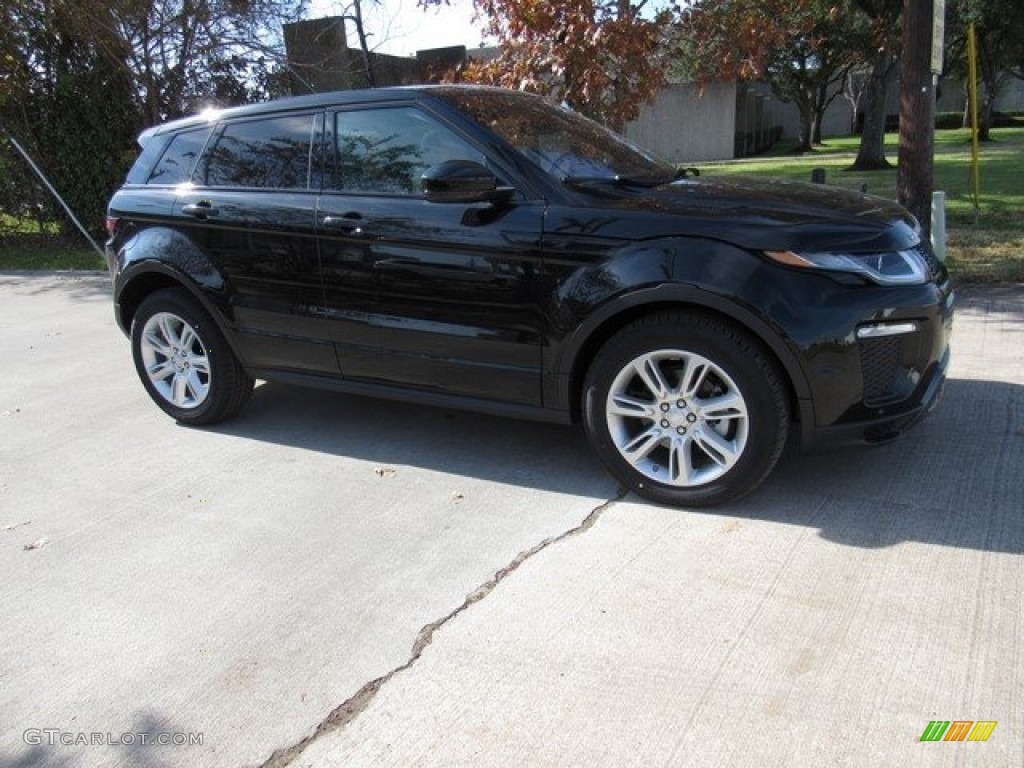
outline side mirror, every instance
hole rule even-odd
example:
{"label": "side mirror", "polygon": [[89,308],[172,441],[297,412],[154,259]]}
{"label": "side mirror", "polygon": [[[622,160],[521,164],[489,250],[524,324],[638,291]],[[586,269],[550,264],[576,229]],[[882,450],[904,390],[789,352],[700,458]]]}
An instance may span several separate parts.
{"label": "side mirror", "polygon": [[466,160],[448,160],[431,167],[421,175],[421,186],[427,201],[438,203],[508,202],[514,194],[514,189],[498,186],[496,176],[484,166],[478,162]]}

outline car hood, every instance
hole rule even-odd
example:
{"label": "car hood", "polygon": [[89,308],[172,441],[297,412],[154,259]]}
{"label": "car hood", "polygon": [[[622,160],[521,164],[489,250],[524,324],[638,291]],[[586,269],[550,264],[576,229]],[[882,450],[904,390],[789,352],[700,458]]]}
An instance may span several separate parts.
{"label": "car hood", "polygon": [[600,207],[626,210],[645,219],[645,230],[651,237],[678,235],[709,237],[754,250],[821,250],[841,248],[856,251],[907,248],[919,242],[916,223],[904,208],[887,199],[824,185],[741,176],[715,177],[702,176],[653,187],[625,184],[592,186],[585,191]]}

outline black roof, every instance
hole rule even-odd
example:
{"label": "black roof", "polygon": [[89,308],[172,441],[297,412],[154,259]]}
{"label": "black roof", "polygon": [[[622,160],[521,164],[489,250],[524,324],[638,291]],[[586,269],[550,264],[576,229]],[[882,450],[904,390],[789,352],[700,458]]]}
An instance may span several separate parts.
{"label": "black roof", "polygon": [[278,99],[222,109],[215,109],[195,115],[174,120],[145,129],[139,136],[139,144],[145,143],[152,136],[227,118],[264,114],[299,109],[363,103],[372,103],[405,100],[413,97],[455,90],[481,92],[510,92],[506,89],[480,85],[433,85],[425,84],[366,89],[333,91]]}

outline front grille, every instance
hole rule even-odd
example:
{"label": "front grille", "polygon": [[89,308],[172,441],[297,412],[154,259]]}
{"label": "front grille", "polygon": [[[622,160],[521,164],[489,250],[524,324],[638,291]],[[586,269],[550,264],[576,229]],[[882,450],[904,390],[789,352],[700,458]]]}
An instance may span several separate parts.
{"label": "front grille", "polygon": [[876,406],[893,399],[901,370],[901,339],[897,336],[864,340],[859,343],[863,386],[863,399],[866,405]]}

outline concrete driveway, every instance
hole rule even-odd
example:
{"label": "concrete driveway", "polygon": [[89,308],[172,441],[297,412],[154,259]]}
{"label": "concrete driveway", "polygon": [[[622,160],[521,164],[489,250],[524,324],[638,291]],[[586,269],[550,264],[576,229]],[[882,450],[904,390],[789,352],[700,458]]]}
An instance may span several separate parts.
{"label": "concrete driveway", "polygon": [[[208,431],[178,427],[149,402],[135,376],[127,341],[114,326],[105,276],[0,274],[0,766],[772,766],[1024,766],[1024,562],[1024,285],[977,288],[961,292],[951,379],[941,409],[905,439],[884,448],[804,457],[789,453],[765,486],[744,502],[712,512],[663,509],[620,494],[575,430],[263,385],[238,420]],[[919,741],[931,721],[995,721],[987,741]]]}

